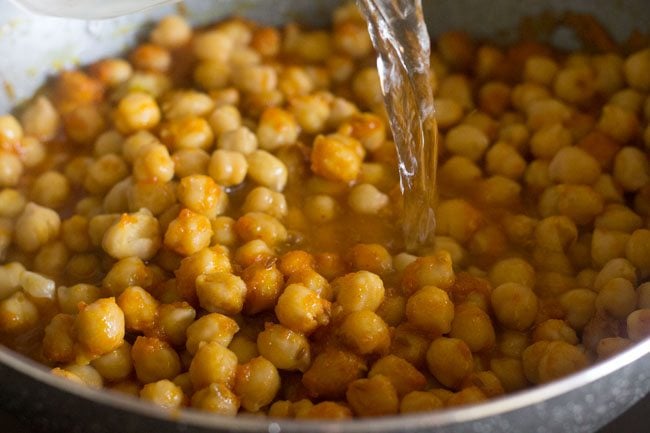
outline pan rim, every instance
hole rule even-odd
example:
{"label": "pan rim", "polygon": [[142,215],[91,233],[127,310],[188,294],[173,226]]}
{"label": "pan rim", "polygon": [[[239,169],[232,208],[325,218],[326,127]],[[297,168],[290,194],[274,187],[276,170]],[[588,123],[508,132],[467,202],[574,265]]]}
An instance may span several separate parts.
{"label": "pan rim", "polygon": [[184,409],[180,411],[166,411],[146,402],[114,392],[99,390],[76,384],[52,374],[43,366],[5,347],[0,344],[0,363],[20,372],[46,385],[96,403],[134,414],[169,422],[180,422],[189,426],[208,428],[218,428],[242,432],[303,432],[307,430],[315,432],[344,432],[348,433],[385,432],[406,429],[439,427],[468,422],[503,414],[540,403],[559,396],[603,378],[643,358],[650,361],[650,338],[647,338],[613,357],[567,377],[549,383],[506,395],[480,404],[428,413],[390,416],[346,421],[306,420],[286,420],[248,416],[228,417],[215,415],[191,409]]}

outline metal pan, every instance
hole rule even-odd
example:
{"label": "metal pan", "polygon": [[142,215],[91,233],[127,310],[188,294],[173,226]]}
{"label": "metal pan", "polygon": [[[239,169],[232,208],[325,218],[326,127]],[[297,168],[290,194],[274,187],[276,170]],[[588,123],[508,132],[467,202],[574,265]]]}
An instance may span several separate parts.
{"label": "metal pan", "polygon": [[[650,339],[608,360],[562,380],[477,405],[427,414],[338,422],[312,421],[279,421],[256,417],[227,418],[189,410],[171,414],[131,397],[82,387],[52,375],[44,368],[0,346],[0,408],[15,414],[43,431],[92,432],[239,432],[298,433],[435,432],[440,433],[473,432],[592,432],[617,416],[650,391]],[[135,40],[148,23],[172,11],[174,7],[165,7],[111,20],[90,22],[31,16],[5,1],[0,3],[0,82],[6,91],[0,90],[0,113],[9,110],[31,94],[57,69],[90,62],[102,57],[119,53]],[[424,0],[431,34],[455,28],[463,28],[478,36],[507,41],[517,38],[514,30],[522,17],[548,11],[560,12],[567,10],[590,13],[605,24],[616,39],[623,40],[635,28],[647,31],[650,15],[646,0],[537,1],[493,0],[489,2],[465,0]],[[272,8],[266,0],[229,1],[225,0],[212,1],[190,0],[183,5],[193,23],[202,24],[235,13],[276,25],[290,19],[320,25],[339,1],[289,0],[274,0]],[[552,42],[566,48],[577,48],[575,35],[561,30],[551,35]]]}

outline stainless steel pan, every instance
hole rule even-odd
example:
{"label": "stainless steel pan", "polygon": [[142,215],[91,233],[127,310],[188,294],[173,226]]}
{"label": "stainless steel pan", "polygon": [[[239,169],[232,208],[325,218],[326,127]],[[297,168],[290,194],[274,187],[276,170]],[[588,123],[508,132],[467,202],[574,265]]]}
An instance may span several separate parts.
{"label": "stainless steel pan", "polygon": [[[0,346],[0,407],[29,420],[43,430],[78,432],[239,432],[328,432],[356,433],[377,432],[498,433],[509,432],[592,432],[618,415],[650,391],[650,340],[646,340],[623,353],[577,374],[556,382],[474,406],[420,415],[390,417],[341,423],[329,422],[274,421],[252,417],[226,418],[188,410],[171,415],[153,406],[125,396],[81,387],[49,374],[45,369]],[[111,20],[89,22],[31,16],[6,1],[0,2],[0,112],[7,111],[34,92],[50,74],[63,67],[87,63],[102,57],[116,54],[135,41],[146,24],[172,11],[172,6]],[[591,13],[606,25],[615,38],[623,40],[634,27],[647,32],[650,14],[647,0],[536,1],[504,0],[424,0],[432,35],[453,28],[463,28],[478,36],[494,38],[504,41],[516,39],[515,29],[521,17],[549,10],[559,12],[569,10]],[[235,13],[270,23],[278,23],[291,19],[320,25],[339,1],[291,0],[264,1],[194,0],[185,3],[190,19],[196,24],[201,24]],[[552,35],[552,42],[567,48],[577,48],[573,34],[561,30]]]}

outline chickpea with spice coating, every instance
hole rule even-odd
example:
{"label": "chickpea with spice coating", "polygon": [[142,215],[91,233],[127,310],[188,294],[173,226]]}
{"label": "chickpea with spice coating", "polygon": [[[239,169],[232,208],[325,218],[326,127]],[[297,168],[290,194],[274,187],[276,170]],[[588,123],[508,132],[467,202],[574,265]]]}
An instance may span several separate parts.
{"label": "chickpea with spice coating", "polygon": [[222,314],[216,313],[210,313],[201,317],[189,325],[186,330],[187,339],[185,345],[189,353],[193,355],[197,352],[202,343],[215,342],[227,347],[231,342],[234,336],[240,329],[238,324],[231,318]]}
{"label": "chickpea with spice coating", "polygon": [[240,397],[242,407],[250,412],[256,412],[273,401],[281,386],[281,380],[278,372],[275,366],[262,356],[251,359],[248,363],[238,366],[233,391]]}
{"label": "chickpea with spice coating", "polygon": [[124,314],[116,303],[114,298],[102,298],[84,307],[79,313],[76,318],[74,327],[76,338],[81,348],[88,357],[94,358],[110,352],[120,346],[123,342],[125,331],[125,319]]}
{"label": "chickpea with spice coating", "polygon": [[277,368],[283,370],[293,370],[306,371],[309,367],[311,363],[310,345],[308,339],[303,335],[277,324],[267,324],[264,331],[260,332],[257,338],[257,346],[260,354],[271,362]]}

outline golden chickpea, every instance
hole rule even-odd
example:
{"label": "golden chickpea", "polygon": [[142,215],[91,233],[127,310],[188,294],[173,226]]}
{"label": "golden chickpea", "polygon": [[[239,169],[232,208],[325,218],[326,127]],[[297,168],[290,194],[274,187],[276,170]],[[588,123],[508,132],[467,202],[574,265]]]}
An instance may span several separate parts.
{"label": "golden chickpea", "polygon": [[453,395],[447,400],[446,405],[450,407],[468,405],[479,403],[485,400],[487,400],[487,396],[481,391],[481,389],[475,386],[471,386],[461,390]]}
{"label": "golden chickpea", "polygon": [[324,326],[328,324],[330,319],[329,316],[330,303],[320,298],[317,293],[302,285],[298,284],[290,284],[284,290],[278,299],[275,308],[276,315],[281,324],[294,331],[309,334],[315,330],[320,326]]}
{"label": "golden chickpea", "polygon": [[303,375],[302,382],[310,393],[321,398],[339,398],[343,396],[351,383],[363,376],[366,370],[366,365],[363,359],[349,352],[335,349],[330,349],[318,355],[314,360],[310,367]]}
{"label": "golden chickpea", "polygon": [[413,391],[403,396],[400,405],[400,413],[404,414],[409,413],[429,412],[435,410],[442,409],[444,405],[443,401],[435,395],[430,392],[420,391]]}
{"label": "golden chickpea", "polygon": [[239,238],[245,241],[250,241],[256,239],[260,239],[270,246],[274,246],[285,241],[288,235],[285,227],[274,217],[265,213],[259,212],[249,212],[239,218],[235,224],[234,228]]}
{"label": "golden chickpea", "polygon": [[69,287],[63,286],[59,286],[57,289],[57,297],[59,308],[63,313],[70,314],[76,314],[80,311],[80,307],[91,304],[100,299],[102,293],[101,289],[93,285],[85,284],[78,284]]}
{"label": "golden chickpea", "polygon": [[131,353],[132,345],[125,341],[118,348],[91,361],[91,365],[101,376],[105,380],[113,382],[121,381],[127,379],[133,370],[133,363],[131,357]]}
{"label": "golden chickpea", "polygon": [[75,321],[75,334],[78,341],[87,356],[92,359],[112,351],[118,347],[123,343],[125,332],[125,319],[124,314],[115,301],[115,298],[102,298],[86,306],[80,310]]}
{"label": "golden chickpea", "polygon": [[181,388],[169,380],[166,379],[155,382],[146,384],[139,393],[140,398],[151,402],[165,409],[173,409],[180,408],[183,404],[186,398]]}
{"label": "golden chickpea", "polygon": [[619,106],[612,104],[605,104],[602,108],[600,117],[597,124],[597,128],[601,131],[621,143],[626,143],[637,136],[640,128],[638,119],[635,113],[629,111]]}
{"label": "golden chickpea", "polygon": [[162,125],[160,132],[161,141],[175,151],[182,149],[196,149],[209,150],[213,147],[214,137],[211,127],[204,118],[195,116],[188,116],[170,120]]}
{"label": "golden chickpea", "polygon": [[160,110],[154,98],[148,94],[143,92],[131,92],[121,99],[114,113],[114,119],[115,125],[119,132],[127,134],[141,130],[145,130],[153,128],[159,123],[161,116]]}
{"label": "golden chickpea", "polygon": [[164,237],[164,242],[165,246],[182,255],[188,256],[205,248],[209,245],[212,235],[212,228],[209,219],[204,215],[194,212],[189,209],[183,209],[175,220],[171,222],[168,227]]}
{"label": "golden chickpea", "polygon": [[494,289],[491,294],[491,304],[494,310],[496,316],[500,323],[508,328],[516,330],[524,330],[528,328],[532,325],[538,310],[538,299],[534,292],[528,287],[518,283],[504,283]]}
{"label": "golden chickpea", "polygon": [[629,280],[633,285],[637,284],[636,268],[625,258],[616,258],[609,261],[602,267],[595,280],[593,288],[597,291],[599,291],[612,279],[619,277]]}
{"label": "golden chickpea", "polygon": [[226,314],[236,314],[242,310],[247,290],[246,286],[243,280],[237,276],[229,273],[222,272],[199,275],[196,281],[196,290],[201,306],[208,311]]}
{"label": "golden chickpea", "polygon": [[248,362],[259,355],[257,344],[255,340],[239,334],[234,336],[231,342],[228,346],[229,349],[235,353],[237,357],[240,364],[244,364]]}
{"label": "golden chickpea", "polygon": [[260,354],[271,362],[277,368],[283,370],[293,370],[306,371],[309,367],[311,363],[310,347],[309,340],[303,335],[277,324],[267,324],[264,331],[260,332],[257,338],[257,346]]}
{"label": "golden chickpea", "polygon": [[388,379],[394,387],[398,396],[402,397],[412,392],[422,390],[426,384],[426,377],[410,363],[407,361],[394,355],[388,355],[375,362],[368,373],[368,377],[371,378],[376,375],[382,375]]}
{"label": "golden chickpea", "polygon": [[472,354],[468,346],[461,340],[453,338],[440,337],[432,341],[426,355],[426,361],[429,370],[438,381],[449,388],[457,389],[473,369],[473,361]]}
{"label": "golden chickpea", "polygon": [[383,301],[385,292],[383,282],[379,276],[367,271],[359,271],[355,273],[350,273],[336,279],[332,283],[336,298],[335,311],[340,310],[341,314],[345,315],[354,311],[366,310],[375,311]]}
{"label": "golden chickpea", "polygon": [[570,374],[580,370],[587,366],[587,358],[583,352],[577,347],[563,341],[556,341],[548,344],[547,349],[540,359],[537,367],[540,383],[544,383]]}
{"label": "golden chickpea", "polygon": [[191,406],[195,408],[199,409],[220,415],[235,416],[239,410],[240,402],[238,397],[225,385],[221,383],[213,383],[196,392],[191,399]]}
{"label": "golden chickpea", "polygon": [[376,416],[394,414],[398,412],[399,406],[399,399],[395,390],[391,382],[384,375],[376,375],[368,379],[359,379],[349,384],[346,394],[346,398],[354,413],[359,416]]}
{"label": "golden chickpea", "polygon": [[348,182],[355,180],[358,176],[360,172],[365,152],[363,147],[359,141],[352,137],[339,134],[331,134],[326,136],[320,135],[315,138],[313,145],[311,157],[311,168],[314,173],[330,180]]}
{"label": "golden chickpea", "polygon": [[628,146],[621,149],[616,155],[614,161],[613,174],[614,178],[622,187],[626,191],[636,191],[650,182],[650,161],[643,151],[635,147]]}
{"label": "golden chickpea", "polygon": [[477,306],[471,305],[460,305],[456,307],[448,336],[464,341],[472,352],[480,352],[488,350],[494,346],[496,338],[495,331],[489,316],[485,311]]}
{"label": "golden chickpea", "polygon": [[74,338],[74,325],[75,319],[72,315],[60,313],[53,317],[44,330],[44,335],[42,343],[42,352],[44,357],[50,361],[62,363],[68,363],[74,361],[75,357]]}
{"label": "golden chickpea", "polygon": [[442,250],[431,255],[418,258],[406,267],[403,272],[402,283],[402,289],[407,296],[426,286],[434,286],[444,290],[449,289],[453,284],[455,280],[455,275],[452,266],[451,255],[446,251]]}
{"label": "golden chickpea", "polygon": [[153,284],[153,272],[144,263],[139,257],[129,257],[118,261],[114,264],[103,279],[102,285],[105,290],[112,295],[119,296],[127,287],[136,286],[147,288]]}
{"label": "golden chickpea", "polygon": [[496,375],[506,392],[513,392],[524,388],[529,384],[523,370],[522,361],[519,359],[505,357],[503,358],[493,358],[490,362],[490,370]]}
{"label": "golden chickpea", "polygon": [[[437,234],[449,236],[456,240],[462,244],[468,241],[481,224],[481,213],[468,202],[462,199],[450,199],[441,202],[436,210],[437,224]],[[463,218],[458,218],[458,215],[463,215]]]}
{"label": "golden chickpea", "polygon": [[187,43],[191,39],[192,30],[190,26],[184,18],[178,15],[168,15],[159,21],[155,27],[151,32],[149,36],[152,42],[169,49],[179,48]]}
{"label": "golden chickpea", "polygon": [[198,351],[202,343],[216,342],[227,348],[232,340],[234,335],[239,331],[239,327],[233,319],[218,313],[211,313],[203,316],[188,326],[186,333],[187,336],[186,347],[189,353],[194,354]]}
{"label": "golden chickpea", "polygon": [[[409,297],[406,306],[406,315],[408,322],[418,329],[432,335],[436,336],[448,333],[451,329],[452,321],[454,318],[454,306],[448,295],[445,291],[434,286],[424,286]],[[436,314],[431,314],[431,311],[436,311]]]}
{"label": "golden chickpea", "polygon": [[217,272],[229,272],[233,270],[227,252],[223,247],[216,246],[209,248],[205,248],[182,260],[179,265],[175,264],[173,268],[176,278],[177,289],[184,299],[195,305],[198,300],[196,295],[195,286],[196,279],[199,275]]}
{"label": "golden chickpea", "polygon": [[278,372],[275,366],[269,361],[263,357],[259,356],[238,367],[235,379],[233,390],[240,398],[242,407],[250,412],[257,412],[263,407],[268,405],[273,401],[281,386],[281,380]]}
{"label": "golden chickpea", "polygon": [[243,155],[249,155],[258,149],[258,140],[256,135],[246,126],[242,126],[222,132],[218,137],[217,148],[219,149],[237,152]]}
{"label": "golden chickpea", "polygon": [[637,308],[637,297],[634,287],[630,281],[624,278],[619,278],[610,279],[599,291],[595,301],[596,308],[604,311],[611,316],[618,319],[624,319]]}
{"label": "golden chickpea", "polygon": [[153,337],[137,337],[131,351],[131,355],[138,380],[145,384],[159,381],[165,379],[171,380],[179,374],[181,370],[180,358],[176,352],[168,343]]}
{"label": "golden chickpea", "polygon": [[158,301],[150,294],[145,290],[140,287],[135,286],[131,286],[122,291],[117,300],[117,304],[121,309],[124,315],[126,329],[130,331],[136,331],[145,332],[152,329],[157,318]]}
{"label": "golden chickpea", "polygon": [[375,353],[384,354],[388,351],[390,344],[390,335],[388,327],[384,321],[374,312],[367,310],[351,312],[344,320],[340,326],[339,331],[344,343],[358,354],[365,355]]}
{"label": "golden chickpea", "polygon": [[237,366],[237,358],[234,353],[220,344],[213,341],[200,345],[193,359],[189,368],[190,377],[196,390],[214,383],[221,383],[231,388],[234,383]]}
{"label": "golden chickpea", "polygon": [[650,48],[635,52],[626,58],[623,68],[626,80],[629,85],[639,90],[647,92],[650,88],[650,81],[648,78],[648,74],[650,71]]}
{"label": "golden chickpea", "polygon": [[625,350],[634,344],[632,341],[626,338],[616,337],[611,337],[609,338],[604,338],[600,340],[596,349],[597,354],[599,359],[605,359],[613,356]]}

